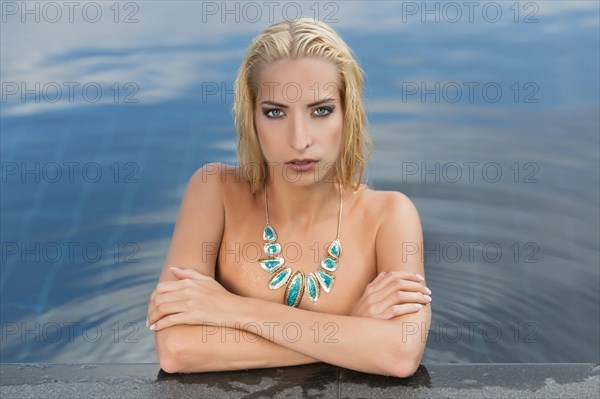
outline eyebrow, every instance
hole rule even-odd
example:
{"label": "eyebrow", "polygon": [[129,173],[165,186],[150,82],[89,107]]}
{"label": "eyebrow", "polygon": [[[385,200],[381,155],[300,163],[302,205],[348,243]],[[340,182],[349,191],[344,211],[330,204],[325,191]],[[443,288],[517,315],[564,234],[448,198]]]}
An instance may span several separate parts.
{"label": "eyebrow", "polygon": [[[337,101],[333,98],[327,98],[320,100],[307,105],[308,108],[312,107],[326,103],[336,102]],[[288,108],[288,106],[283,104],[267,100],[262,102],[261,101],[261,105],[271,105],[276,106],[282,108]]]}

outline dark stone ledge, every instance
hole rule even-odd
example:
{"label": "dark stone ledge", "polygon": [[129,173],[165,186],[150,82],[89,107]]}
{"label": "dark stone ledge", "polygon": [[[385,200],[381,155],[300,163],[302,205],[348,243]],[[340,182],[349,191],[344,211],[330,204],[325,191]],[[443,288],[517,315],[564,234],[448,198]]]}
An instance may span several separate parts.
{"label": "dark stone ledge", "polygon": [[425,364],[420,366],[414,376],[405,379],[361,373],[321,363],[309,365],[281,368],[246,370],[242,371],[186,374],[167,374],[154,364],[0,364],[0,395],[1,399],[16,398],[146,398],[282,398],[287,397],[336,398],[587,398],[597,398],[600,393],[600,365],[596,364]]}

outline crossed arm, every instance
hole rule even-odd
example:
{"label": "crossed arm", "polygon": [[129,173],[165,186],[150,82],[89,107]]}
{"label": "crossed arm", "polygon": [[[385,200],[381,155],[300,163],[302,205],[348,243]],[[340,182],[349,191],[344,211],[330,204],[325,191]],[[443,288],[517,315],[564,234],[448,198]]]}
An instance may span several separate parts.
{"label": "crossed arm", "polygon": [[[411,312],[388,319],[379,317],[391,317],[394,305],[376,304],[368,310],[375,313],[370,317],[334,315],[309,311],[259,299],[239,297],[228,293],[213,279],[190,270],[178,270],[173,273],[182,276],[188,276],[181,285],[186,289],[205,293],[189,303],[194,310],[170,313],[184,308],[176,305],[159,307],[153,312],[171,314],[158,320],[154,326],[161,367],[169,372],[215,371],[248,368],[284,366],[321,361],[364,372],[405,377],[413,374],[419,364],[425,346],[430,306],[425,304],[419,311],[411,311],[412,303],[395,311],[399,313],[406,311]],[[366,293],[398,292],[395,287],[401,287],[418,289],[421,283],[409,281],[411,274],[394,272],[378,278],[367,287]],[[420,302],[418,291],[407,292],[402,295],[415,297],[414,302]],[[393,294],[387,295],[389,303],[399,302]],[[160,289],[164,293],[169,293],[170,286],[162,285]],[[158,316],[152,314],[150,323]],[[181,325],[186,323],[203,325]]]}
{"label": "crossed arm", "polygon": [[[416,275],[424,275],[422,255],[422,233],[418,214],[410,199],[399,193],[389,194],[385,221],[379,227],[376,244],[378,272],[383,272],[367,286],[363,295],[355,305],[350,315],[336,315],[314,312],[254,298],[244,298],[228,292],[214,279],[212,274],[192,266],[192,257],[185,259],[185,250],[198,243],[185,243],[185,227],[176,228],[166,264],[191,265],[184,269],[163,270],[161,280],[152,294],[148,311],[148,321],[155,333],[155,341],[161,368],[167,372],[196,372],[296,365],[321,361],[364,372],[404,377],[412,375],[418,366],[424,352],[431,315],[424,283]],[[192,183],[186,191],[179,220],[185,214],[194,190]],[[173,261],[177,248],[181,249],[177,264]]]}

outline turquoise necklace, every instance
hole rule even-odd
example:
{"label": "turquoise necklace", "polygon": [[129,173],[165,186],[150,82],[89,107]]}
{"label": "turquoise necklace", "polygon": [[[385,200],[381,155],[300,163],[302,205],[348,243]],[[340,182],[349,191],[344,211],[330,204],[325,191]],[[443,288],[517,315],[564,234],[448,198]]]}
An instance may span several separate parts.
{"label": "turquoise necklace", "polygon": [[273,290],[286,286],[283,303],[292,307],[298,307],[305,292],[311,301],[315,302],[319,299],[320,287],[327,293],[331,292],[335,278],[333,272],[337,269],[342,250],[340,239],[340,229],[342,213],[342,193],[341,184],[339,185],[340,195],[340,202],[338,223],[336,239],[329,244],[327,251],[327,255],[322,259],[320,268],[306,275],[301,270],[293,272],[291,267],[284,267],[285,260],[281,254],[281,246],[277,240],[278,236],[274,228],[269,224],[267,193],[267,188],[265,183],[265,195],[266,225],[263,232],[263,239],[264,243],[263,252],[266,257],[259,260],[261,267],[272,275],[268,284],[269,288]]}

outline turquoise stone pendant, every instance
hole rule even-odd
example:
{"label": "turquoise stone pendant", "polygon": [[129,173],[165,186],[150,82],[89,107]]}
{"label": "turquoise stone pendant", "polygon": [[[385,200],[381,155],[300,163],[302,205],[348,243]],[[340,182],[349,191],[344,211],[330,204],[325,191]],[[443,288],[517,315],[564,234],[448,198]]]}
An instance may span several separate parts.
{"label": "turquoise stone pendant", "polygon": [[329,255],[335,258],[339,258],[341,255],[342,249],[341,244],[339,240],[334,240],[330,245],[328,249],[328,251]]}
{"label": "turquoise stone pendant", "polygon": [[281,246],[278,242],[275,242],[271,243],[266,243],[263,248],[263,251],[266,257],[274,257],[278,256],[281,252]]}
{"label": "turquoise stone pendant", "polygon": [[332,272],[336,270],[338,265],[338,264],[337,260],[331,257],[326,257],[321,261],[321,266],[325,269]]}
{"label": "turquoise stone pendant", "polygon": [[316,302],[319,298],[319,290],[320,292],[319,284],[317,281],[317,279],[313,273],[309,273],[306,277],[305,286],[305,291],[309,298],[312,302]]}
{"label": "turquoise stone pendant", "polygon": [[333,274],[325,270],[320,269],[315,271],[315,275],[321,286],[326,293],[330,293],[334,282],[335,278]]}
{"label": "turquoise stone pendant", "polygon": [[273,242],[277,240],[277,235],[275,231],[270,225],[266,225],[263,232],[263,241],[269,242],[269,243]]}
{"label": "turquoise stone pendant", "polygon": [[281,268],[285,262],[284,258],[282,257],[276,257],[274,258],[260,259],[259,262],[264,270],[270,273],[272,273],[276,271]]}
{"label": "turquoise stone pendant", "polygon": [[286,268],[276,273],[271,279],[269,283],[269,288],[273,290],[280,288],[282,286],[287,283],[292,273],[292,269],[289,267]]}
{"label": "turquoise stone pendant", "polygon": [[284,299],[284,304],[293,307],[297,307],[301,301],[304,291],[304,273],[301,271],[296,271],[292,276],[286,288]]}

